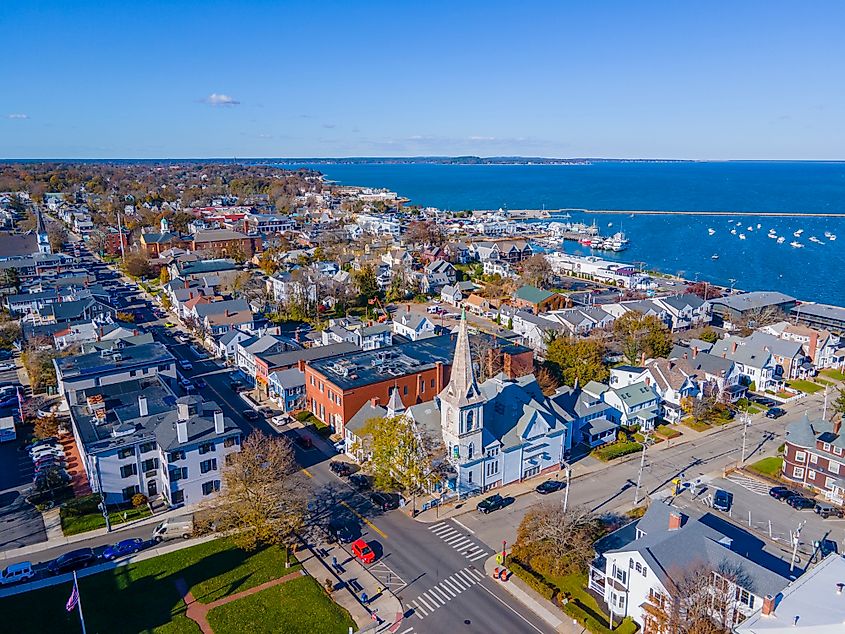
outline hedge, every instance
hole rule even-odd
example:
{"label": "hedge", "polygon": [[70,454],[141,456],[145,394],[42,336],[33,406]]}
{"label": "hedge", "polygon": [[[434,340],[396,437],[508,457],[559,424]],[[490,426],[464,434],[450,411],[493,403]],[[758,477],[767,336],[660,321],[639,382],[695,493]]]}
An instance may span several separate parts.
{"label": "hedge", "polygon": [[557,590],[555,587],[544,580],[531,571],[521,565],[516,561],[512,559],[507,562],[507,567],[512,573],[518,577],[547,600],[552,600]]}
{"label": "hedge", "polygon": [[642,444],[635,442],[619,442],[597,448],[592,452],[594,456],[603,461],[607,461],[627,455],[638,452],[642,450]]}

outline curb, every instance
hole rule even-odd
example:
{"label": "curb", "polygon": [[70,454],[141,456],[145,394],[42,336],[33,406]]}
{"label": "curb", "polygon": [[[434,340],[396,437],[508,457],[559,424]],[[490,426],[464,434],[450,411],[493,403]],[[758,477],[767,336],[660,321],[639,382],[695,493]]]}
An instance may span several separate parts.
{"label": "curb", "polygon": [[550,609],[543,603],[549,603],[541,597],[531,596],[535,594],[530,588],[524,590],[516,585],[513,580],[503,581],[493,578],[492,574],[495,568],[499,567],[496,561],[496,554],[485,560],[484,567],[485,575],[492,579],[495,585],[502,588],[528,609],[556,631],[564,631],[561,627],[565,625],[564,619],[557,615],[558,608]]}

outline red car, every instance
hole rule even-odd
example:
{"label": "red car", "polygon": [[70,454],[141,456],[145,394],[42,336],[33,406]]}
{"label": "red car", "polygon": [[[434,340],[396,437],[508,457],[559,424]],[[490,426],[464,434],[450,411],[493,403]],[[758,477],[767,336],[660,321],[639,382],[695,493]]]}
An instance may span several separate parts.
{"label": "red car", "polygon": [[374,552],[366,541],[362,539],[358,539],[352,543],[351,548],[353,555],[365,564],[370,564],[375,560],[376,556]]}

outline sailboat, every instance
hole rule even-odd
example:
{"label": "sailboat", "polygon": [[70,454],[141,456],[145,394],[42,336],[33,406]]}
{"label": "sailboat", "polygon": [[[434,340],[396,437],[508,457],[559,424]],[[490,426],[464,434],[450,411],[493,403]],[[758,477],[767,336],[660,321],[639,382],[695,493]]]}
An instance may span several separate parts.
{"label": "sailboat", "polygon": [[745,234],[744,233],[740,233],[739,235],[739,239],[741,240],[745,240],[746,238]]}
{"label": "sailboat", "polygon": [[785,237],[782,236],[777,238],[777,243],[779,244],[783,244],[785,241]]}
{"label": "sailboat", "polygon": [[713,235],[715,234],[715,230],[712,228],[708,228],[708,234],[712,236]]}

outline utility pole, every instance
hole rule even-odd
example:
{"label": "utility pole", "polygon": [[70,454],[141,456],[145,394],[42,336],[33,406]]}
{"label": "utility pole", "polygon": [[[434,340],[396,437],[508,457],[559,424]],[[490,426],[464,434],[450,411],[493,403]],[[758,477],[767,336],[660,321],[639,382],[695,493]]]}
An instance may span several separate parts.
{"label": "utility pole", "polygon": [[824,391],[823,417],[823,420],[827,420],[826,414],[828,405],[828,392],[829,386],[826,385]]}
{"label": "utility pole", "polygon": [[117,217],[119,238],[121,253],[121,259],[123,264],[125,265],[125,254],[124,239],[122,227],[121,214],[119,207],[117,210]]}
{"label": "utility pole", "polygon": [[746,412],[743,416],[743,424],[742,447],[742,451],[740,465],[741,466],[745,463],[746,457],[747,428],[750,422],[750,415]]}
{"label": "utility pole", "polygon": [[649,435],[645,435],[643,443],[643,448],[641,456],[641,460],[639,470],[635,491],[635,497],[634,506],[636,507],[639,502],[639,495],[641,484],[642,477],[644,469],[646,450],[648,443],[649,439]]}
{"label": "utility pole", "polygon": [[806,523],[806,519],[799,524],[797,529],[793,537],[793,547],[791,559],[790,564],[790,573],[792,573],[794,569],[797,552],[797,548],[799,543],[801,529]]}

